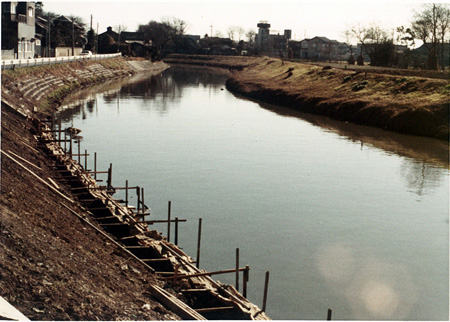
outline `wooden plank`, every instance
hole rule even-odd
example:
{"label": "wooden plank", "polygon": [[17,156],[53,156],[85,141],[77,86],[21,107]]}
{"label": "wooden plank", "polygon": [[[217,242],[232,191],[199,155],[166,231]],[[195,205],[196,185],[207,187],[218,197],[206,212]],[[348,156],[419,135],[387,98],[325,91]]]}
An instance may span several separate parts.
{"label": "wooden plank", "polygon": [[[152,224],[157,223],[166,223],[169,221],[167,220],[150,220],[146,221],[139,221],[138,223]],[[188,220],[186,219],[178,219],[178,222],[185,222]],[[170,222],[175,222],[175,220],[170,220]],[[135,216],[137,216],[140,214],[135,214]]]}
{"label": "wooden plank", "polygon": [[141,259],[142,261],[147,263],[150,262],[150,263],[153,262],[161,262],[170,261],[170,259],[168,258],[155,258],[153,259]]}
{"label": "wooden plank", "polygon": [[20,166],[28,172],[33,176],[43,183],[52,190],[59,195],[71,203],[75,203],[76,202],[63,194],[51,185],[37,175],[32,171],[16,160],[4,151],[0,150],[4,155]]}
{"label": "wooden plank", "polygon": [[104,217],[98,217],[93,219],[98,220],[114,219],[118,219],[118,217],[116,216],[106,216]]}
{"label": "wooden plank", "polygon": [[10,150],[8,150],[8,154],[9,153],[16,157],[22,161],[26,162],[27,164],[32,166],[42,171],[42,168],[39,167],[23,158],[16,154]]}
{"label": "wooden plank", "polygon": [[47,178],[59,191],[60,189],[60,188],[58,184],[53,180],[49,177]]}
{"label": "wooden plank", "polygon": [[[228,270],[222,270],[218,271],[206,272],[191,274],[182,275],[178,275],[177,278],[187,278],[205,276],[216,275],[221,274],[232,273],[236,272],[236,269],[230,269]],[[238,271],[244,271],[248,268],[239,268]],[[168,274],[173,274],[173,272],[161,272],[159,273]],[[166,277],[166,279],[173,279],[173,277]]]}
{"label": "wooden plank", "polygon": [[230,310],[235,309],[235,307],[231,306],[228,306],[224,307],[217,307],[207,308],[195,309],[196,312],[200,313],[217,312],[217,311]]}
{"label": "wooden plank", "polygon": [[166,291],[160,287],[156,285],[148,285],[149,288],[152,295],[168,307],[182,318],[190,320],[206,320],[202,315]]}

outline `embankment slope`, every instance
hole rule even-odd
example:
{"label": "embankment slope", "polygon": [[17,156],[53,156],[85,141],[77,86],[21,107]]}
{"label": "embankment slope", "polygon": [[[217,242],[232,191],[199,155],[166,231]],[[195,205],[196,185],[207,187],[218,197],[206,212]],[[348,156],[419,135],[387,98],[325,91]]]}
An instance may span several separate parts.
{"label": "embankment slope", "polygon": [[405,76],[395,76],[376,73],[360,73],[353,71],[280,61],[275,59],[268,59],[265,63],[250,67],[240,72],[233,73],[227,81],[227,88],[232,91],[256,99],[260,99],[270,103],[286,106],[301,111],[328,116],[339,120],[374,126],[402,133],[432,137],[447,140],[449,136],[450,83],[445,80]]}
{"label": "embankment slope", "polygon": [[[178,316],[167,310],[149,295],[148,284],[163,286],[163,283],[141,265],[131,260],[127,254],[74,215],[63,204],[67,205],[77,213],[83,214],[83,210],[61,197],[2,153],[1,160],[0,231],[0,295],[31,320],[180,320]],[[33,135],[37,130],[34,123],[18,115],[2,104],[1,115],[1,150],[18,159],[17,155],[35,166],[19,160],[28,167],[39,177],[48,182],[61,182],[61,175],[54,170],[54,164],[40,148]],[[59,185],[60,191],[66,195],[70,195],[70,189],[64,185]]]}
{"label": "embankment slope", "polygon": [[299,111],[327,116],[334,119],[372,126],[396,132],[449,140],[450,83],[444,74],[414,70],[386,69],[367,66],[352,66],[347,69],[336,67],[340,64],[333,64],[333,68],[323,63],[319,65],[285,61],[265,57],[172,55],[164,61],[173,64],[186,64],[229,68],[232,73],[226,83],[227,88],[233,92],[257,100],[288,107]]}

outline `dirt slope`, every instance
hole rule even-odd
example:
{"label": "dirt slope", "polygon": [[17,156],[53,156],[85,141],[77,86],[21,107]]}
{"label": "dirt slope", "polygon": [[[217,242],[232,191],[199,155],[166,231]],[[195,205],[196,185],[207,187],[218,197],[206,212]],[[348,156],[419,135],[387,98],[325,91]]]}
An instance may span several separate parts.
{"label": "dirt slope", "polygon": [[[25,170],[2,154],[1,163],[0,227],[0,294],[26,316],[33,320],[179,320],[180,318],[152,299],[148,291],[149,284],[163,285],[141,265],[132,260],[103,236],[81,221],[61,204],[67,204],[78,213],[83,213],[77,206],[72,206]],[[40,177],[49,182],[49,177],[56,181],[58,174],[53,171],[51,162],[39,148],[32,134],[35,130],[31,124],[2,106],[1,119],[1,150],[11,155],[15,154],[41,168],[27,166]]]}

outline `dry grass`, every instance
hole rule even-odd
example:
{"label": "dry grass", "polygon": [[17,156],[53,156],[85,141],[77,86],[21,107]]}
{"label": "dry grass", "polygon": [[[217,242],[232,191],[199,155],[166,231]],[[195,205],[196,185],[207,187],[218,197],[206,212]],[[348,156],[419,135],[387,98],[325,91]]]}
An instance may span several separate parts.
{"label": "dry grass", "polygon": [[448,139],[449,130],[448,113],[450,102],[450,86],[447,80],[425,78],[419,77],[386,75],[378,73],[368,73],[282,61],[278,59],[267,59],[240,72],[232,74],[227,84],[229,89],[251,97],[268,101],[275,104],[289,106],[303,111],[327,115],[338,119],[376,126],[410,134],[415,134]]}

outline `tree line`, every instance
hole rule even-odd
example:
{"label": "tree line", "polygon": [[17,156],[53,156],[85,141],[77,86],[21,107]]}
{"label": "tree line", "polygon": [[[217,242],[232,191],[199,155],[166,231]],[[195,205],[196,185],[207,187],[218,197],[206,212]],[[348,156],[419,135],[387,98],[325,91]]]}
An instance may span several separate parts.
{"label": "tree line", "polygon": [[[432,70],[444,70],[445,66],[450,64],[449,44],[450,42],[450,8],[448,4],[434,3],[424,4],[421,12],[415,13],[412,21],[411,26],[401,26],[396,28],[398,36],[395,42],[408,48],[404,51],[400,52],[396,50],[394,39],[394,33],[383,29],[373,23],[367,26],[357,25],[351,26],[343,32],[351,51],[352,51],[351,42],[355,38],[361,45],[361,51],[363,51],[371,58],[371,65],[380,66],[395,66],[406,68],[409,66],[419,67]],[[426,50],[422,52],[410,50],[415,46],[416,40],[421,40]],[[446,51],[448,56],[445,55]]]}
{"label": "tree line", "polygon": [[[423,5],[421,12],[415,13],[410,26],[401,26],[396,28],[398,38],[394,39],[394,32],[386,30],[375,24],[350,26],[343,33],[352,55],[353,49],[351,43],[355,40],[361,44],[361,50],[359,54],[366,54],[370,57],[371,65],[380,66],[394,66],[406,68],[412,66],[435,70],[444,69],[445,65],[450,65],[449,45],[450,41],[450,5],[441,3],[431,3]],[[187,22],[177,18],[166,18],[159,21],[151,20],[146,24],[142,24],[138,26],[137,32],[143,33],[146,41],[151,42],[156,53],[156,57],[160,57],[164,49],[169,42],[179,36],[185,34],[187,27]],[[86,49],[95,50],[97,46],[96,35],[92,27],[86,32],[86,25],[81,18],[74,16],[67,16],[69,20],[77,26],[74,31],[75,43],[86,45]],[[67,44],[67,39],[72,39],[72,25],[65,23],[60,23],[57,28],[52,28],[50,38],[52,47],[62,44]],[[227,31],[227,36],[232,40],[241,42],[244,35],[250,43],[254,42],[256,33],[253,29],[246,32],[241,26],[230,26]],[[54,24],[58,23],[58,15],[50,12],[44,12],[42,2],[36,2],[36,10],[41,16],[49,19]],[[426,51],[421,52],[413,49],[417,40],[421,40]],[[396,44],[407,46],[406,50],[396,51]],[[223,36],[217,30],[215,36]],[[121,26],[123,32],[127,27]]]}

